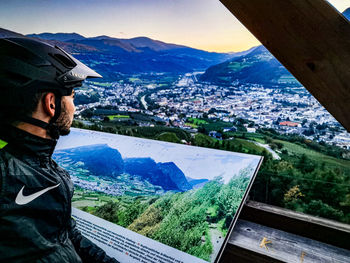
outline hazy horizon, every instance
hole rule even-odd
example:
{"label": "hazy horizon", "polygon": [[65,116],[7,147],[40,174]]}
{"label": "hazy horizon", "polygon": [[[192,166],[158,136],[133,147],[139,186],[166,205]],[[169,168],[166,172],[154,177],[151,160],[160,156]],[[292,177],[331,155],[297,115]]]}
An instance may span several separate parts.
{"label": "hazy horizon", "polygon": [[[186,46],[212,52],[237,52],[247,50],[261,43],[217,0],[146,0],[102,0],[98,1],[90,0],[82,0],[70,1],[66,0],[56,1],[37,0],[29,1],[14,0],[0,2],[0,27],[23,34],[58,33],[76,33],[86,37],[92,37],[106,35],[111,37],[128,39],[142,36],[168,43]],[[348,0],[328,0],[331,4],[342,13],[350,4]]]}
{"label": "hazy horizon", "polygon": [[173,44],[182,46],[186,46],[190,48],[199,49],[204,51],[222,53],[232,53],[245,51],[258,46],[263,45],[259,42],[256,43],[258,44],[249,47],[245,49],[236,51],[220,51],[206,50],[191,46],[178,43],[168,42],[164,41],[161,39],[155,39],[145,35],[142,35],[128,38],[118,37],[113,37],[109,35],[102,35],[86,36],[77,32],[52,32],[46,31],[48,32],[42,32],[24,33],[9,29],[10,28],[2,28],[8,30],[25,35],[30,35],[35,34],[37,35],[49,33],[50,34],[62,34],[60,33],[67,34],[77,34],[82,36],[86,38],[91,38],[104,36],[119,39],[126,39],[143,38],[147,38],[157,41],[163,42],[167,44]]}

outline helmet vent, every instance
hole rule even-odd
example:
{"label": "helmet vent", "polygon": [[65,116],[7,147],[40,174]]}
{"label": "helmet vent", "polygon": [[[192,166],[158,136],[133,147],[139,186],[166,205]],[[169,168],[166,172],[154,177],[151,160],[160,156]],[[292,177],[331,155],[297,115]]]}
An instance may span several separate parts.
{"label": "helmet vent", "polygon": [[76,65],[73,61],[66,57],[60,54],[56,54],[58,53],[54,54],[50,54],[53,58],[57,60],[58,62],[64,66],[69,69],[73,69]]}
{"label": "helmet vent", "polygon": [[24,84],[31,80],[31,79],[23,75],[15,73],[16,72],[3,71],[1,72],[0,73],[0,79],[2,80],[2,84],[5,86],[19,86]]}
{"label": "helmet vent", "polygon": [[7,56],[6,60],[10,59],[11,60],[12,58],[35,66],[43,65],[47,65],[47,62],[39,56],[35,54],[29,50],[15,43],[1,39],[0,40],[0,55],[3,56]]}

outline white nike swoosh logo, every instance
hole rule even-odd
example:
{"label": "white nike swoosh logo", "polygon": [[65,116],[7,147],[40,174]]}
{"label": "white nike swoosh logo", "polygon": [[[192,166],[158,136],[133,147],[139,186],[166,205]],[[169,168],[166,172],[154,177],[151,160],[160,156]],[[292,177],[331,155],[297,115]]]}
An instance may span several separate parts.
{"label": "white nike swoosh logo", "polygon": [[27,204],[40,196],[48,191],[57,187],[61,184],[60,183],[56,185],[51,187],[46,188],[40,191],[30,195],[26,196],[23,195],[23,191],[25,187],[24,185],[17,195],[16,200],[15,198],[15,203],[19,205],[23,205]]}

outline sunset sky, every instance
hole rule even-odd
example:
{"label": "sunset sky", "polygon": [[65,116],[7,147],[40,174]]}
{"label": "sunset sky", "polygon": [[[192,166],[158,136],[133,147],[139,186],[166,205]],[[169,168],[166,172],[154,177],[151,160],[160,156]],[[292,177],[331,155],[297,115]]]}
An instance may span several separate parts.
{"label": "sunset sky", "polygon": [[[217,0],[76,0],[72,1],[64,0],[57,1],[49,0],[34,0],[28,1],[12,0],[10,1],[0,1],[0,27],[24,34],[49,32],[53,33],[62,32],[68,33],[75,32],[87,37],[103,35],[120,38],[130,38],[140,36],[144,36],[170,43],[180,44],[209,51],[225,52],[246,50],[260,44],[250,32]],[[329,2],[341,12],[350,6],[350,0],[330,0]]]}

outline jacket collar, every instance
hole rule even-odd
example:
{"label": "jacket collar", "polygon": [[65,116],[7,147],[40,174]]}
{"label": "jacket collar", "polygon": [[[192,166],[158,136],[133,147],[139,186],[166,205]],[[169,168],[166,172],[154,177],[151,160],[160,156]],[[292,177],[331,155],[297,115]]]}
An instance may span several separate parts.
{"label": "jacket collar", "polygon": [[12,151],[26,155],[30,155],[43,158],[47,157],[51,157],[58,141],[51,139],[47,139],[39,137],[17,128],[12,126],[8,126],[0,131],[0,139],[6,142],[7,144],[5,148]]}

